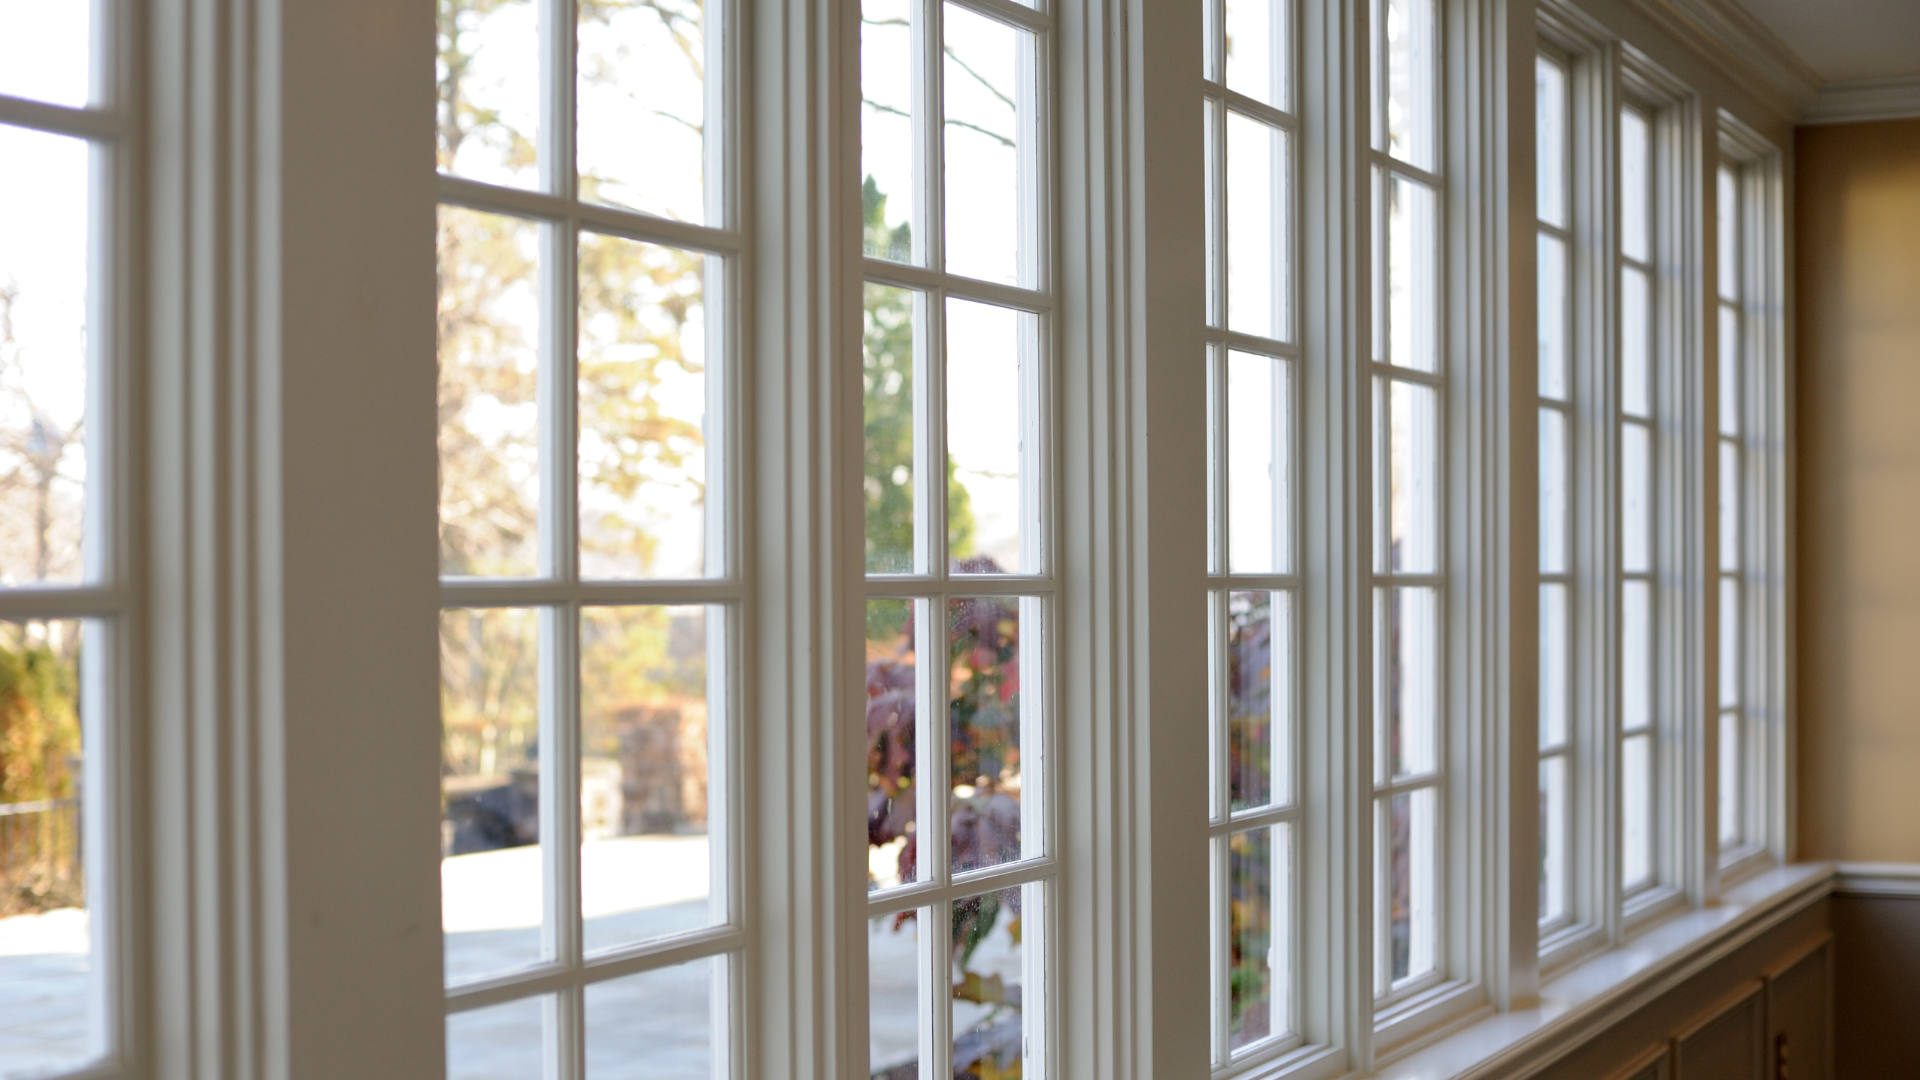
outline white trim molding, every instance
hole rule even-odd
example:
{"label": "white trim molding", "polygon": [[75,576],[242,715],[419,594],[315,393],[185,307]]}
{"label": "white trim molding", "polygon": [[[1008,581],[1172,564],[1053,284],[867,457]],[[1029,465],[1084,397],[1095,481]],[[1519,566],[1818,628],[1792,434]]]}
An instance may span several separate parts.
{"label": "white trim molding", "polygon": [[1920,864],[1906,863],[1882,863],[1840,862],[1836,868],[1834,894],[1842,896],[1920,899]]}
{"label": "white trim molding", "polygon": [[1658,27],[1743,88],[1782,119],[1792,121],[1820,93],[1824,79],[1785,43],[1734,0],[1626,0],[1627,4],[1653,21]]}
{"label": "white trim molding", "polygon": [[1901,119],[1920,117],[1920,73],[1893,77],[1828,83],[1822,86],[1816,98],[1803,109],[1799,120],[1800,125],[1819,125]]}

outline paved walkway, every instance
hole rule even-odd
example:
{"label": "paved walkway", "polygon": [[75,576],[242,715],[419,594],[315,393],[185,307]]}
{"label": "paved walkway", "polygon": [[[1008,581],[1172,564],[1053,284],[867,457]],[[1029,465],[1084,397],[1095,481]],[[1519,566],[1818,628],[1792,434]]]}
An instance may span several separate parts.
{"label": "paved walkway", "polygon": [[0,919],[0,1076],[8,1080],[39,1076],[76,1067],[88,1058],[87,1004],[90,945],[87,913],[76,908]]}
{"label": "paved walkway", "polygon": [[[22,1080],[72,1068],[87,1056],[87,1004],[90,949],[86,912],[69,910],[0,920],[0,1080]],[[586,995],[587,1080],[712,1080],[713,997],[717,987],[713,962],[705,960],[593,985]],[[708,924],[708,847],[704,837],[640,837],[588,842],[583,853],[583,903],[588,947],[614,947]],[[447,972],[465,978],[512,970],[538,959],[542,905],[539,847],[526,847],[446,859],[442,869]],[[544,997],[453,1015],[447,1027],[449,1080],[541,1080],[552,1002]],[[918,1058],[919,997],[916,923],[895,930],[889,918],[869,923],[871,1054],[876,1075],[913,1062]],[[1019,951],[1002,923],[978,948],[971,967],[984,975],[1000,974],[1010,986],[1020,981]],[[963,1033],[986,1017],[985,1007],[956,1001],[953,1028]]]}

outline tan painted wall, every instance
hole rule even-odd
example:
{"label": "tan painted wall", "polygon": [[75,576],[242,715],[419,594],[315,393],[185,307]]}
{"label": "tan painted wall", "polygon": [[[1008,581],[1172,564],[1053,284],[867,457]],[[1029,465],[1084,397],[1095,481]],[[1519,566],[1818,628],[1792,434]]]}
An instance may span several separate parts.
{"label": "tan painted wall", "polygon": [[1920,120],[1803,128],[1797,132],[1796,169],[1799,624],[1799,856],[1807,859],[1920,862]]}

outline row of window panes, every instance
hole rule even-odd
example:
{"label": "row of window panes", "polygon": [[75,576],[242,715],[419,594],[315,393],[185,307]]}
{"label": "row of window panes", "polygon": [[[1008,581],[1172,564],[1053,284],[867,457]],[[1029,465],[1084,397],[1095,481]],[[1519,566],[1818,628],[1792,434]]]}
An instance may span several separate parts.
{"label": "row of window panes", "polygon": [[[443,173],[485,183],[563,193],[572,188],[586,201],[694,223],[716,223],[715,197],[721,189],[708,138],[719,112],[713,99],[719,84],[707,74],[719,69],[720,37],[697,0],[657,5],[547,4],[537,0],[440,0],[437,77],[442,90],[437,126],[438,167]],[[575,117],[569,133],[575,161],[558,169],[553,157],[561,133],[543,130],[545,86],[571,81]],[[573,72],[543,71],[553,27],[574,20]]]}
{"label": "row of window panes", "polygon": [[575,251],[578,300],[574,406],[578,437],[573,453],[577,525],[555,521],[541,486],[550,472],[541,402],[553,382],[541,368],[552,298],[541,293],[547,234],[559,225],[446,205],[440,210],[440,401],[441,568],[446,576],[553,576],[560,537],[575,534],[580,576],[601,579],[697,577],[717,571],[708,533],[717,523],[705,496],[715,469],[708,451],[709,420],[717,411],[711,291],[721,277],[722,259],[701,253],[589,232],[580,233]]}

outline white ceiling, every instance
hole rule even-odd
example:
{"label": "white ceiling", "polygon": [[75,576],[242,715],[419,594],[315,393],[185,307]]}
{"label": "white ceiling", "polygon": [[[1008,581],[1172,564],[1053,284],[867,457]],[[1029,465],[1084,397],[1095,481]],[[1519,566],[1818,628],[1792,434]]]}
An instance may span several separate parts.
{"label": "white ceiling", "polygon": [[1826,81],[1838,82],[1920,75],[1920,0],[1739,0],[1742,6],[1763,23]]}

